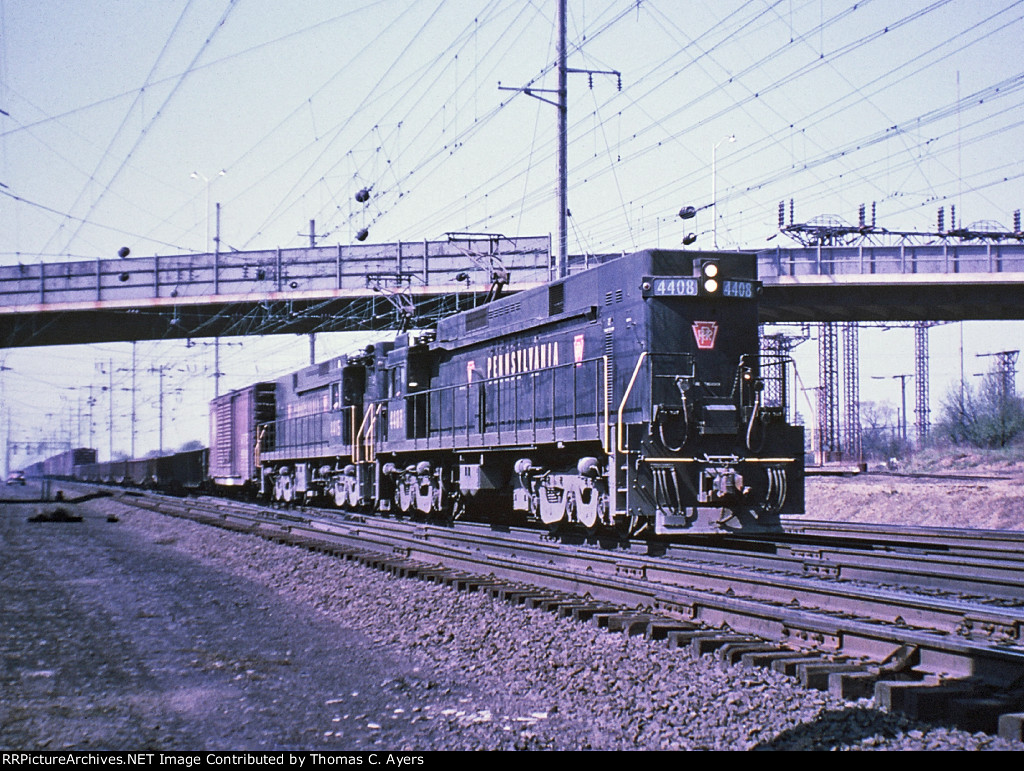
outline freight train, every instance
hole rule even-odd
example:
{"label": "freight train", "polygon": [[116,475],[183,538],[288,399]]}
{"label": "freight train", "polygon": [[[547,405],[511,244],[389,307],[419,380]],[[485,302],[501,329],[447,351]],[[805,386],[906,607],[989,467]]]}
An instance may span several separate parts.
{"label": "freight train", "polygon": [[804,429],[786,421],[786,361],[760,355],[758,331],[759,284],[753,254],[649,250],[607,261],[596,267],[440,320],[435,329],[399,334],[395,339],[220,396],[210,405],[210,444],[204,477],[212,484],[244,490],[281,503],[326,502],[348,509],[429,518],[454,519],[482,514],[592,531],[610,528],[630,534],[758,531],[777,527],[779,513],[803,513]]}

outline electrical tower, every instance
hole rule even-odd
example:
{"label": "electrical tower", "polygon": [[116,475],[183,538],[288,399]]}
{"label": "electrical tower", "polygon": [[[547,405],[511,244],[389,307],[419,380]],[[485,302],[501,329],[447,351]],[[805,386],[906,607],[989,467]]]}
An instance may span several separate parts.
{"label": "electrical tower", "polygon": [[819,444],[823,459],[827,461],[839,459],[841,451],[839,425],[839,401],[840,397],[839,376],[839,353],[838,324],[834,322],[824,322],[819,325],[819,383],[822,390],[820,394],[818,422]]}
{"label": "electrical tower", "polygon": [[925,443],[930,433],[929,366],[928,330],[933,324],[929,322],[916,322],[914,326],[915,344],[915,413],[917,424],[917,437],[919,443]]}
{"label": "electrical tower", "polygon": [[859,350],[859,326],[857,322],[845,322],[843,326],[843,400],[844,404],[843,419],[843,451],[846,457],[859,462],[861,458],[860,391]]}

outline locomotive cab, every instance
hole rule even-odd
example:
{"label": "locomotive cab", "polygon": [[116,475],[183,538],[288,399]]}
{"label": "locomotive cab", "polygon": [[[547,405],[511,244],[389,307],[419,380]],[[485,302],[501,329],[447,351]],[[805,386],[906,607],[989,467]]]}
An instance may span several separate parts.
{"label": "locomotive cab", "polygon": [[[648,339],[636,365],[640,381],[645,373],[644,359],[649,358],[649,402],[640,394],[624,396],[623,405],[635,404],[634,422],[619,424],[626,437],[621,450],[637,459],[626,467],[628,482],[624,505],[630,516],[653,509],[656,532],[775,529],[779,514],[802,512],[803,429],[785,424],[785,403],[765,404],[765,377],[784,377],[784,362],[766,362],[759,356],[756,264],[753,254],[719,254],[694,258],[687,277],[685,264],[672,279],[652,273],[642,279],[642,293],[646,307]],[[785,388],[772,390],[785,395]]]}

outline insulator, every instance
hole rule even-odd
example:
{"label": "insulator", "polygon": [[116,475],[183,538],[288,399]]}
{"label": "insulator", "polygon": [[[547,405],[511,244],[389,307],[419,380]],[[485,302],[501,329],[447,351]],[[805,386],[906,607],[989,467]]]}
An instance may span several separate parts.
{"label": "insulator", "polygon": [[368,229],[362,228],[357,232],[356,236],[356,240],[361,242],[366,240],[368,236]]}
{"label": "insulator", "polygon": [[794,223],[794,199],[791,198],[789,202],[789,223],[791,227]]}
{"label": "insulator", "polygon": [[956,209],[955,204],[950,206],[950,226],[951,230],[957,230]]}
{"label": "insulator", "polygon": [[370,197],[370,192],[368,188],[361,188],[355,195],[355,200],[360,203],[364,203],[368,201]]}
{"label": "insulator", "polygon": [[693,206],[683,206],[679,211],[679,217],[684,220],[691,219],[695,217],[696,213],[696,208]]}
{"label": "insulator", "polygon": [[866,205],[863,203],[859,205],[859,227],[864,228],[866,225]]}
{"label": "insulator", "polygon": [[1016,209],[1013,214],[1014,232],[1019,234],[1021,231],[1021,213],[1020,209]]}
{"label": "insulator", "polygon": [[778,227],[781,231],[785,225],[785,205],[784,201],[780,201],[778,205]]}
{"label": "insulator", "polygon": [[877,203],[873,200],[871,211],[871,225],[873,229],[876,225],[876,209]]}
{"label": "insulator", "polygon": [[945,231],[944,223],[945,215],[944,207],[939,207],[937,214],[937,223],[938,233],[943,234]]}

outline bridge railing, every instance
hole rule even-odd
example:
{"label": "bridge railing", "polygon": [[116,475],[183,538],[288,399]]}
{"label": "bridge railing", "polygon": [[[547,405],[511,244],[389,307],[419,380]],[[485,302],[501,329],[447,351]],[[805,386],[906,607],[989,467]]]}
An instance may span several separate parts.
{"label": "bridge railing", "polygon": [[64,262],[45,262],[0,266],[0,312],[49,303],[82,303],[111,302],[138,305],[154,300],[265,295],[275,293],[298,295],[341,292],[391,292],[430,287],[486,287],[491,284],[493,268],[499,265],[517,282],[545,281],[549,271],[550,236],[517,238],[479,237],[456,240],[364,244],[241,252],[226,252]]}
{"label": "bridge railing", "polygon": [[897,274],[984,274],[1024,272],[1024,244],[987,242],[974,244],[944,243],[935,244],[863,245],[856,246],[781,248],[758,251],[759,278],[769,281],[775,277],[876,275]]}

